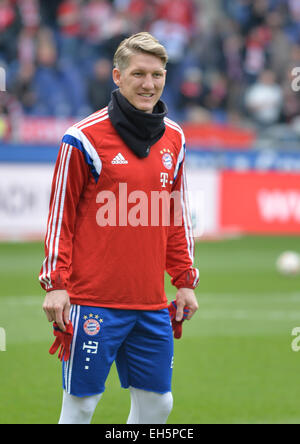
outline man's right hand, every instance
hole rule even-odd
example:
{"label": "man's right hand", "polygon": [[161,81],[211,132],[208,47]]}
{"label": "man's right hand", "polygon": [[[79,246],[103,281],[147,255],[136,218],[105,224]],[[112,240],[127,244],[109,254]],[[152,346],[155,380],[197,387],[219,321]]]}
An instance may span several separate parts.
{"label": "man's right hand", "polygon": [[71,308],[70,300],[69,296],[66,290],[54,290],[47,293],[43,305],[43,309],[46,315],[49,322],[56,322],[58,326],[62,331],[66,331],[65,324],[66,326],[69,322],[70,306]]}

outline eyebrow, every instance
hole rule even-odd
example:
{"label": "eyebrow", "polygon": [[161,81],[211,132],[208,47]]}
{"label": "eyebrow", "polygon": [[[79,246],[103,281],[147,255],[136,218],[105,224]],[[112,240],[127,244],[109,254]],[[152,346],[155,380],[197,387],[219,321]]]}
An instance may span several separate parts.
{"label": "eyebrow", "polygon": [[[145,72],[149,70],[141,67],[136,67],[134,68],[130,71],[131,73],[137,71]],[[164,68],[157,68],[150,72],[155,73],[159,73],[163,74],[165,70]]]}

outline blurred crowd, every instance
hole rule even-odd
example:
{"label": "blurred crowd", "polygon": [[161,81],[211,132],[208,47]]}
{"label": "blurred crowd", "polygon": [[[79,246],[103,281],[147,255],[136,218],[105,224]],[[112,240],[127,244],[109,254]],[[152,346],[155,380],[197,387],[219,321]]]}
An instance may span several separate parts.
{"label": "blurred crowd", "polygon": [[167,81],[164,97],[168,104],[170,117],[183,122],[218,122],[253,127],[259,131],[276,127],[284,129],[287,138],[294,132],[299,135],[300,93],[291,87],[292,83],[297,84],[293,69],[300,66],[300,0],[24,0],[0,0],[0,67],[4,68],[6,73],[7,93],[0,92],[0,114],[12,118],[22,115],[37,117],[47,116],[81,118],[107,104],[114,86],[111,79],[112,57],[119,43],[130,34],[143,30],[149,31],[166,46],[169,56]]}

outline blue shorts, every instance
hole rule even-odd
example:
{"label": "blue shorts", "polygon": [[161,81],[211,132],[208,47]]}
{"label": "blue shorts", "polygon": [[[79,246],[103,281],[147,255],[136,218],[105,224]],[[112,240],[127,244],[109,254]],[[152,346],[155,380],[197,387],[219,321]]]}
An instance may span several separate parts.
{"label": "blue shorts", "polygon": [[72,341],[70,358],[68,362],[63,362],[63,388],[70,394],[81,397],[102,393],[105,389],[105,383],[112,364],[115,360],[122,388],[133,387],[159,393],[165,393],[171,390],[171,384],[173,361],[173,336],[168,309],[156,311],[124,310],[118,309],[71,305],[70,318],[74,328],[74,336]]}

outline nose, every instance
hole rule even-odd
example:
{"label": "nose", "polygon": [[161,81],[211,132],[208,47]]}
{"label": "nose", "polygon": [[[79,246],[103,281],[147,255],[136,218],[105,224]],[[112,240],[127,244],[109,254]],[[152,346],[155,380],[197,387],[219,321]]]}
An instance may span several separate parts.
{"label": "nose", "polygon": [[151,74],[150,73],[148,74],[144,77],[144,80],[142,86],[145,90],[152,90],[154,88],[154,84],[153,79]]}

